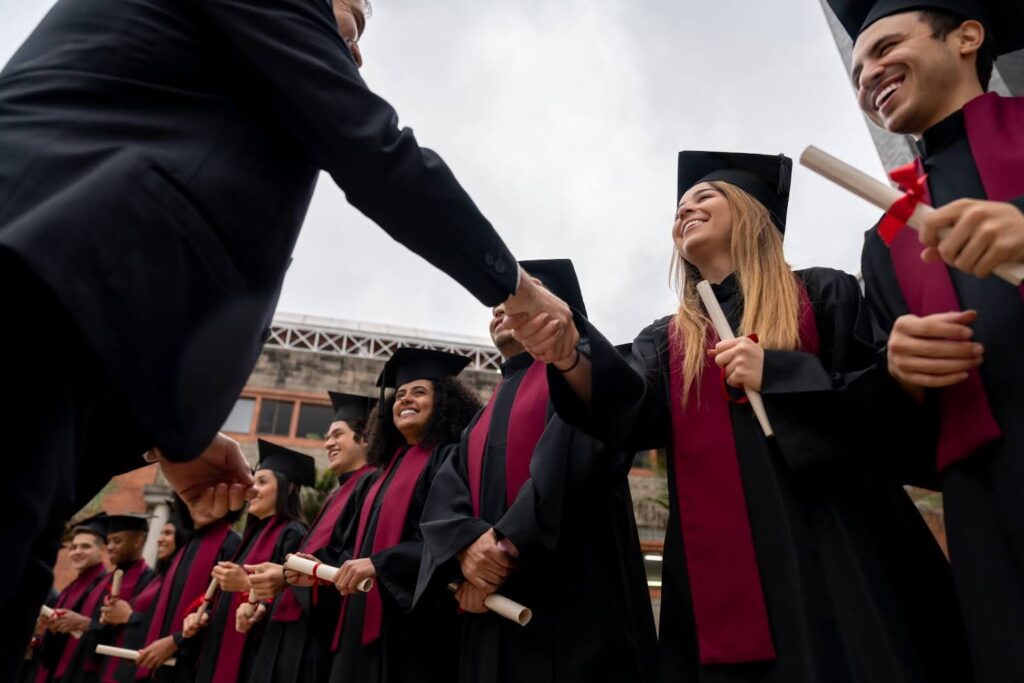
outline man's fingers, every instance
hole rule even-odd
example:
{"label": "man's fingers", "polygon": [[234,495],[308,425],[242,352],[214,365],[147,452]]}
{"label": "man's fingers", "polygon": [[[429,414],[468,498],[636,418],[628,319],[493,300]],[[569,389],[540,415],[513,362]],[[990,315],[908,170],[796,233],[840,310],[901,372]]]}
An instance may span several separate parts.
{"label": "man's fingers", "polygon": [[911,373],[902,378],[909,383],[928,388],[940,388],[953,385],[963,381],[967,379],[969,373],[964,372],[947,375],[936,375]]}
{"label": "man's fingers", "polygon": [[956,359],[942,359],[923,357],[910,357],[899,362],[897,368],[902,376],[910,374],[921,374],[938,376],[956,374],[960,374],[980,365],[982,362],[982,358]]}
{"label": "man's fingers", "polygon": [[915,338],[903,338],[890,341],[890,348],[897,358],[912,357],[918,357],[938,359],[969,359],[982,357],[985,349],[981,344],[974,342],[950,341],[939,339]]}
{"label": "man's fingers", "polygon": [[241,509],[246,503],[246,493],[247,487],[239,483],[235,483],[230,486],[229,493],[228,506],[231,511],[236,511]]}
{"label": "man's fingers", "polygon": [[912,316],[905,316],[899,319],[894,327],[894,333],[900,333],[912,337],[923,337],[935,339],[953,340],[960,339],[966,340],[973,337],[973,331],[968,325],[976,320],[977,314],[973,311],[963,311],[940,314],[919,318]]}

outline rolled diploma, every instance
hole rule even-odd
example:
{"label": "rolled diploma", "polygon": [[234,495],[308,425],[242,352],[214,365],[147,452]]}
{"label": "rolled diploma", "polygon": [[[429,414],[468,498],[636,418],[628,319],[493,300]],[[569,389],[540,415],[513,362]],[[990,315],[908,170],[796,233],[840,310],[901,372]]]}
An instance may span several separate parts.
{"label": "rolled diploma", "polygon": [[113,574],[111,585],[110,594],[111,599],[117,599],[119,596],[123,580],[124,574],[123,570],[117,569]]}
{"label": "rolled diploma", "polygon": [[219,585],[217,579],[212,579],[204,595],[205,599],[196,610],[197,618],[201,619],[207,610],[207,607],[210,603]]}
{"label": "rolled diploma", "polygon": [[[888,211],[903,195],[901,191],[885,183],[878,180],[813,146],[808,146],[800,156],[800,163],[804,166],[884,211]],[[1014,286],[1019,286],[1024,279],[1024,263],[1004,263],[995,268],[994,273]],[[919,232],[925,217],[934,212],[935,208],[919,202],[906,224]],[[948,232],[948,228],[940,232],[940,238]]]}
{"label": "rolled diploma", "polygon": [[[497,593],[494,593],[487,596],[484,600],[484,605],[491,611],[522,626],[526,626],[532,618],[532,610],[520,604]],[[448,584],[448,590],[454,591],[458,590],[458,584],[453,582]]]}
{"label": "rolled diploma", "polygon": [[[714,294],[708,281],[704,280],[697,284],[697,290],[711,319],[720,340],[724,341],[734,339],[735,336]],[[748,388],[743,388],[756,417],[766,437],[773,437],[773,431],[768,419],[760,394]]]}
{"label": "rolled diploma", "polygon": [[[334,582],[339,568],[319,563],[294,555],[287,555],[284,566],[294,571],[311,576],[330,583]],[[363,593],[369,592],[374,586],[374,578],[366,578],[357,585],[357,590]]]}
{"label": "rolled diploma", "polygon": [[[46,605],[42,605],[40,608],[40,615],[46,618],[51,618],[55,615],[55,610]],[[80,639],[82,635],[83,635],[81,631],[74,631],[69,634],[76,639]]]}
{"label": "rolled diploma", "polygon": [[[133,661],[137,661],[139,657],[139,650],[128,649],[101,644],[97,644],[96,649],[96,653],[100,655],[111,656]],[[176,666],[176,659],[172,657],[166,660],[162,665],[165,666]]]}

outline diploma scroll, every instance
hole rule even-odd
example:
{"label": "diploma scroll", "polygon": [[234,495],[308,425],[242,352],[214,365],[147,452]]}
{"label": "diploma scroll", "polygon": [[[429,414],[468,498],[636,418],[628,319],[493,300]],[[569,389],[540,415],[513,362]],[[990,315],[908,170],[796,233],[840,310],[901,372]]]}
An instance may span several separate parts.
{"label": "diploma scroll", "polygon": [[[339,568],[323,564],[295,555],[287,555],[284,567],[300,573],[305,574],[330,583],[334,583]],[[369,592],[374,586],[374,578],[366,578],[357,584],[357,590],[363,593]]]}
{"label": "diploma scroll", "polygon": [[[811,170],[886,212],[899,200],[903,197],[903,193],[887,184],[878,180],[813,146],[808,146],[800,156],[800,163]],[[995,274],[1014,286],[1019,286],[1024,279],[1024,263],[1004,263],[994,269]],[[934,212],[934,208],[923,203],[918,203],[910,217],[906,220],[906,225],[919,231],[925,217]],[[940,237],[945,235],[947,229],[939,233]]]}
{"label": "diploma scroll", "polygon": [[[111,656],[133,661],[137,661],[139,657],[139,651],[101,644],[97,644],[96,649],[96,653],[100,655]],[[176,659],[172,657],[164,661],[163,666],[176,666]]]}
{"label": "diploma scroll", "polygon": [[[57,611],[50,607],[46,605],[42,605],[40,608],[40,615],[45,618],[49,619],[57,615]],[[80,639],[83,634],[81,631],[73,631],[69,634],[76,639]]]}
{"label": "diploma scroll", "polygon": [[[711,319],[720,340],[725,341],[736,337],[718,302],[708,281],[704,280],[697,284],[697,290]],[[767,416],[761,396],[758,392],[744,387],[745,393],[752,409],[766,437],[773,437],[773,431]]]}
{"label": "diploma scroll", "polygon": [[[491,611],[522,626],[526,626],[532,618],[532,610],[520,604],[497,593],[493,593],[484,599],[484,605]],[[448,584],[448,589],[454,592],[458,590],[459,584],[453,582]]]}
{"label": "diploma scroll", "polygon": [[212,600],[215,593],[219,586],[218,580],[212,578],[204,595],[204,600],[199,606],[196,612],[197,618],[201,620],[202,616],[206,613],[208,607]]}
{"label": "diploma scroll", "polygon": [[124,576],[123,570],[117,568],[113,574],[110,590],[110,597],[112,601],[119,598],[121,588]]}

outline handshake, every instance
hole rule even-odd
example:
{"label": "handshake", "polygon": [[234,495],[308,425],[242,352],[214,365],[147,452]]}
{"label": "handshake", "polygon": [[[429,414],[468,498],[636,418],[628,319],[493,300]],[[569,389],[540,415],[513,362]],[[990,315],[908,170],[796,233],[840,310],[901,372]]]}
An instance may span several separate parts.
{"label": "handshake", "polygon": [[567,304],[543,286],[539,280],[529,275],[525,270],[521,270],[518,288],[499,308],[503,308],[504,318],[500,327],[510,332],[531,356],[542,362],[568,366],[573,364],[580,336],[574,324],[571,310]]}

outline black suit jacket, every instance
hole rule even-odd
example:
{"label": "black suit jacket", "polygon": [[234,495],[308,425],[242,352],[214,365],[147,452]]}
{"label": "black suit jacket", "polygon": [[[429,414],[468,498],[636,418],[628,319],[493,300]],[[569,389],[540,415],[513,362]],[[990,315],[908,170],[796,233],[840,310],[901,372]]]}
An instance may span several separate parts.
{"label": "black suit jacket", "polygon": [[364,85],[325,0],[60,0],[0,73],[0,248],[14,251],[54,290],[130,403],[141,428],[173,459],[191,459],[207,444],[228,414],[259,354],[319,169],[328,171],[349,201],[396,239],[456,279],[486,305],[497,304],[516,288],[518,268],[510,252],[437,155],[418,146],[410,130],[398,128],[396,112]]}

